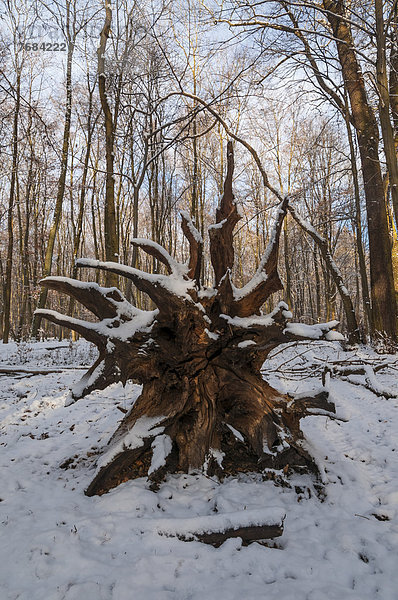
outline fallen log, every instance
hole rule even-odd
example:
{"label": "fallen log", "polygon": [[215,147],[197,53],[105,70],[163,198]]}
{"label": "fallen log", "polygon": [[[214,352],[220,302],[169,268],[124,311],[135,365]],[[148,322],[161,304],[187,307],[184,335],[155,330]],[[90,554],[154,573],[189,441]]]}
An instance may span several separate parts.
{"label": "fallen log", "polygon": [[164,519],[155,526],[159,535],[170,537],[176,537],[182,541],[197,541],[218,547],[230,538],[241,538],[244,546],[253,542],[272,539],[282,536],[286,514],[280,509],[265,510],[242,511],[226,514],[219,514],[196,517],[189,519]]}
{"label": "fallen log", "polygon": [[[383,363],[373,367],[368,364],[359,364],[355,365],[351,364],[332,364],[325,366],[322,376],[323,385],[325,384],[326,378],[332,376],[338,376],[343,380],[349,382],[350,384],[357,385],[364,387],[379,397],[384,397],[387,399],[398,397],[398,390],[384,387],[376,378],[376,372],[388,367],[392,365],[389,363]],[[350,375],[358,376],[364,376],[365,382],[356,381],[350,378]]]}
{"label": "fallen log", "polygon": [[234,538],[242,538],[242,545],[246,546],[253,542],[273,539],[282,535],[283,531],[283,524],[276,524],[274,525],[265,525],[242,527],[235,529],[228,529],[223,532],[211,532],[192,534],[192,536],[185,536],[181,534],[177,534],[176,537],[183,541],[197,541],[217,547],[221,546],[227,539]]}
{"label": "fallen log", "polygon": [[6,367],[0,367],[0,374],[13,375],[23,374],[34,375],[45,375],[55,373],[61,373],[66,371],[81,370],[86,370],[87,368],[86,366],[68,367],[49,369],[32,369],[17,367],[8,366]]}

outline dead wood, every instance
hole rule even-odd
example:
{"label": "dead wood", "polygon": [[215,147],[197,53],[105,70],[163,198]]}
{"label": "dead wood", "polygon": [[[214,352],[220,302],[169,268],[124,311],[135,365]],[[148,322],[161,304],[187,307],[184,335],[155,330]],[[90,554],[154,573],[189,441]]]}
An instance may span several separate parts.
{"label": "dead wood", "polygon": [[200,287],[200,279],[202,259],[203,249],[203,241],[197,229],[196,229],[189,216],[185,211],[181,211],[181,215],[182,221],[181,225],[183,233],[189,242],[189,252],[190,256],[188,266],[188,272],[187,274],[189,278],[195,281],[197,286]]}
{"label": "dead wood", "polygon": [[[70,295],[90,310],[101,321],[89,322],[64,316],[54,311],[40,311],[41,316],[55,323],[75,330],[98,346],[99,358],[72,391],[75,399],[119,381],[135,380],[143,385],[142,393],[124,417],[99,462],[97,472],[86,493],[90,495],[104,493],[128,479],[144,476],[156,484],[168,472],[187,472],[191,469],[202,469],[210,475],[222,476],[247,471],[261,471],[267,468],[316,470],[315,463],[303,447],[300,419],[311,414],[333,415],[334,407],[324,390],[318,394],[298,397],[281,393],[262,379],[261,367],[270,352],[280,344],[305,339],[327,339],[338,321],[310,326],[288,323],[291,315],[285,302],[279,303],[270,314],[262,314],[261,307],[271,294],[281,287],[277,266],[280,233],[287,207],[287,198],[279,205],[272,237],[259,268],[250,282],[239,290],[232,282],[232,270],[234,261],[233,230],[240,217],[232,189],[234,162],[233,147],[229,142],[227,153],[227,171],[223,195],[216,213],[216,224],[210,228],[210,255],[215,277],[214,287],[204,288],[200,282],[203,242],[188,215],[182,213],[182,229],[189,243],[190,253],[188,264],[180,264],[160,246],[149,240],[134,239],[133,244],[163,263],[169,274],[151,274],[116,263],[84,259],[77,260],[78,267],[106,270],[127,278],[152,299],[158,309],[151,311],[140,311],[129,303],[118,290],[61,278],[48,278],[43,282],[47,287]],[[265,533],[253,530],[241,533],[248,538]]]}
{"label": "dead wood", "polygon": [[221,546],[227,539],[234,538],[241,538],[243,546],[247,546],[251,543],[266,540],[273,539],[282,535],[283,533],[283,524],[267,525],[250,526],[228,529],[222,532],[193,533],[192,536],[188,536],[176,533],[177,538],[183,541],[193,541],[195,540],[217,547]]}
{"label": "dead wood", "polygon": [[8,367],[0,367],[0,374],[12,375],[16,374],[39,375],[44,375],[56,373],[62,373],[69,370],[86,370],[87,367],[80,366],[74,367],[69,367],[42,369],[27,368],[7,366]]}
{"label": "dead wood", "polygon": [[[369,364],[343,364],[340,362],[326,365],[322,374],[322,379],[324,383],[328,375],[331,376],[338,376],[352,384],[364,387],[379,397],[392,398],[398,398],[398,390],[387,389],[376,379],[376,372],[382,370],[391,366],[391,363],[383,363],[373,366]],[[357,375],[364,376],[364,381],[360,381],[349,378],[350,375]]]}

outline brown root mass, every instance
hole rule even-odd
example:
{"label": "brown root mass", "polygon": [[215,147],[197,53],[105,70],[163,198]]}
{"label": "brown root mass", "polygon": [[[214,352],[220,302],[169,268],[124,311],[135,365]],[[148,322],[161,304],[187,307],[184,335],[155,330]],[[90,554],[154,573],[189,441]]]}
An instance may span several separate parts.
{"label": "brown root mass", "polygon": [[[156,304],[157,311],[141,311],[133,307],[116,288],[101,288],[97,284],[80,282],[66,278],[50,277],[41,282],[46,287],[72,296],[93,313],[100,321],[92,323],[64,316],[54,311],[40,310],[40,314],[52,322],[75,330],[99,348],[99,358],[72,393],[76,399],[118,381],[134,380],[143,384],[142,392],[113,435],[94,479],[86,491],[88,495],[101,494],[129,479],[146,476],[154,482],[161,480],[167,473],[204,468],[209,475],[219,475],[267,469],[314,468],[313,461],[303,446],[299,420],[309,414],[331,414],[335,409],[324,390],[312,397],[292,396],[280,393],[263,380],[260,369],[268,354],[278,345],[296,339],[302,339],[287,322],[290,315],[285,304],[281,302],[270,315],[261,315],[260,309],[267,298],[282,287],[277,270],[279,237],[287,206],[287,198],[279,207],[273,234],[257,273],[244,288],[237,290],[230,279],[234,261],[233,230],[240,217],[232,192],[233,160],[232,144],[228,144],[228,167],[223,196],[217,211],[217,224],[209,228],[211,260],[216,277],[213,288],[203,288],[200,283],[203,242],[186,213],[182,214],[182,228],[190,246],[190,259],[187,265],[178,264],[164,249],[149,240],[133,240],[135,245],[165,264],[169,275],[152,275],[115,263],[79,259],[78,266],[102,269],[128,278]],[[314,338],[326,337],[335,322],[314,327]]]}

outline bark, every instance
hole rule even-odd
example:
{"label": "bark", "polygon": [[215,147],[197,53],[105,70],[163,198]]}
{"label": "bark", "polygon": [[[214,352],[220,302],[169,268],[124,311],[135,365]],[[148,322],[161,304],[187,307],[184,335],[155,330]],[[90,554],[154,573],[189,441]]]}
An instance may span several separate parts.
{"label": "bark", "polygon": [[52,374],[55,373],[62,373],[68,370],[82,369],[85,367],[68,367],[52,369],[31,369],[20,367],[13,367],[0,367],[0,374],[13,375],[25,374],[31,376]]}
{"label": "bark", "polygon": [[392,255],[393,271],[396,290],[397,302],[398,304],[398,233],[391,215],[391,226],[392,248]]}
{"label": "bark", "polygon": [[30,113],[27,136],[30,146],[30,159],[27,185],[25,195],[25,222],[23,228],[23,233],[21,228],[21,246],[22,280],[23,287],[21,309],[18,327],[18,339],[21,339],[24,333],[25,323],[28,321],[30,329],[31,313],[30,289],[29,254],[30,256],[29,239],[31,211],[31,197],[34,193],[34,181],[33,183],[34,176],[33,172],[34,152],[32,143],[31,132],[32,118]]}
{"label": "bark", "polygon": [[289,307],[291,307],[293,303],[292,302],[291,279],[291,274],[289,258],[289,252],[288,229],[288,220],[289,219],[285,218],[284,225],[284,234],[283,238],[284,242],[284,258],[286,279],[285,290],[285,295],[286,301]]}
{"label": "bark", "polygon": [[376,66],[377,86],[379,97],[379,111],[381,128],[389,178],[390,190],[395,218],[395,222],[398,223],[398,166],[393,127],[390,117],[390,93],[387,69],[386,44],[386,34],[383,13],[383,4],[382,0],[375,0],[375,10],[377,53]]}
{"label": "bark", "polygon": [[313,258],[314,268],[315,282],[316,304],[316,319],[319,323],[321,316],[321,283],[319,274],[318,261],[317,246],[315,242],[313,249]]}
{"label": "bark", "polygon": [[[394,140],[396,152],[398,149],[398,7],[395,2],[391,24],[391,39],[390,62],[389,85],[389,100],[391,109],[393,126],[394,126]],[[397,228],[398,226],[398,216],[395,212],[395,217]]]}
{"label": "bark", "polygon": [[[266,524],[267,525],[247,526],[227,529],[222,531],[210,531],[188,534],[176,532],[174,536],[183,541],[191,541],[196,540],[217,547],[224,543],[227,539],[240,537],[242,540],[242,545],[245,546],[255,541],[261,542],[262,541],[276,538],[283,534],[283,523],[276,523],[272,525]],[[178,523],[176,525],[178,529]]]}
{"label": "bark", "polygon": [[[134,138],[132,131],[134,124],[132,119],[130,126],[130,150],[131,176],[133,184],[133,224],[132,231],[134,239],[138,237],[139,202],[140,192],[142,186],[148,169],[149,145],[149,136],[144,136],[144,147],[143,156],[140,169],[135,161]],[[138,248],[134,246],[132,247],[131,265],[134,269],[138,267]],[[132,285],[131,281],[128,281],[126,287],[126,296],[129,301],[133,299],[132,292]]]}
{"label": "bark", "polygon": [[371,310],[371,305],[365,255],[363,244],[361,209],[361,203],[358,174],[354,144],[351,127],[348,117],[348,106],[345,117],[348,141],[350,149],[351,167],[354,189],[355,211],[354,221],[355,227],[355,238],[358,256],[362,296],[363,307],[369,332],[371,330],[372,319]]}
{"label": "bark", "polygon": [[349,21],[345,19],[345,3],[341,0],[323,0],[323,6],[325,10],[335,38],[345,86],[350,100],[353,123],[356,130],[361,161],[366,201],[369,243],[372,314],[372,329],[374,333],[389,337],[393,342],[396,337],[396,304],[386,206],[384,198],[383,184],[378,151],[379,136],[377,124],[373,110],[367,98],[362,71],[356,55]]}

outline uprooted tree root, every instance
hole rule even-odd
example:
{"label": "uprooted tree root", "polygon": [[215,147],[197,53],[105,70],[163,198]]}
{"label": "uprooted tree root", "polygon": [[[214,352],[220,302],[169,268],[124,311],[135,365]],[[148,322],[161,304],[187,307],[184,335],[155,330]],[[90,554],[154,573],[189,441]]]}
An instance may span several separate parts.
{"label": "uprooted tree root", "polygon": [[272,294],[282,288],[277,269],[279,238],[288,203],[287,197],[280,205],[268,247],[253,278],[242,288],[235,288],[230,273],[234,264],[233,229],[241,217],[232,192],[233,150],[229,142],[227,157],[228,166],[223,195],[216,213],[216,224],[209,228],[210,256],[215,276],[214,287],[203,287],[200,280],[203,248],[203,240],[186,213],[182,213],[182,230],[189,243],[190,255],[188,264],[180,264],[163,248],[150,240],[134,239],[132,243],[164,265],[169,274],[151,274],[116,263],[84,259],[77,260],[78,266],[105,270],[127,278],[157,306],[156,310],[142,311],[131,305],[117,288],[103,288],[96,284],[59,277],[48,277],[41,282],[46,287],[69,295],[90,310],[98,320],[94,322],[71,318],[50,310],[38,310],[39,316],[76,331],[98,347],[99,358],[72,392],[76,399],[118,381],[134,380],[143,384],[142,393],[124,418],[111,439],[108,450],[99,460],[97,474],[87,490],[88,495],[101,494],[129,479],[146,476],[155,483],[167,473],[202,469],[211,474],[233,473],[289,468],[315,469],[314,462],[303,446],[299,420],[309,414],[333,415],[335,410],[325,390],[313,396],[281,394],[262,379],[261,367],[270,352],[279,345],[293,340],[314,339],[342,339],[334,330],[337,321],[311,326],[291,323],[287,305],[282,302],[269,314],[261,314],[261,307]]}

